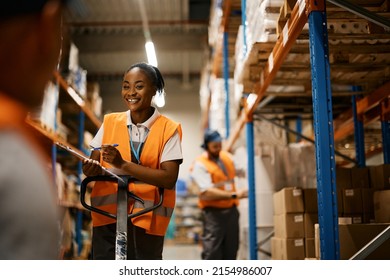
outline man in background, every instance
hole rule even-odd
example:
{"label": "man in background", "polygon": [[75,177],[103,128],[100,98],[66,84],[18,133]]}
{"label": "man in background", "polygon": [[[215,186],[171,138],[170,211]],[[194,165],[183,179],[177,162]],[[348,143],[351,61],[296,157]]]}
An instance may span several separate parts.
{"label": "man in background", "polygon": [[41,105],[46,84],[51,78],[58,62],[61,43],[61,17],[64,4],[62,0],[14,0],[10,1],[2,1],[0,11],[0,189],[0,259],[22,260],[37,259],[58,259],[59,227],[55,194],[55,189],[49,170],[50,159],[45,154],[25,121],[28,113]]}
{"label": "man in background", "polygon": [[204,135],[204,142],[202,146],[206,151],[196,159],[192,169],[191,176],[200,189],[199,200],[199,206],[202,210],[203,218],[203,225],[202,244],[203,246],[202,259],[209,260],[235,260],[239,246],[239,213],[237,207],[240,199],[248,197],[248,193],[247,189],[236,189],[234,179],[237,175],[241,176],[243,172],[236,170],[234,163],[230,154],[222,150],[222,138],[218,132],[214,130],[208,130]]}

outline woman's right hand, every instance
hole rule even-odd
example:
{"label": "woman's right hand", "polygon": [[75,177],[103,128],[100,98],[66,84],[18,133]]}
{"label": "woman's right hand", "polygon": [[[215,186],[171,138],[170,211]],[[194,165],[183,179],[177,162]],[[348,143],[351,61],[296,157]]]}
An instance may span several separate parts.
{"label": "woman's right hand", "polygon": [[83,160],[83,164],[82,169],[84,174],[89,177],[91,176],[95,176],[102,175],[102,168],[100,164],[97,160],[90,159],[88,160]]}

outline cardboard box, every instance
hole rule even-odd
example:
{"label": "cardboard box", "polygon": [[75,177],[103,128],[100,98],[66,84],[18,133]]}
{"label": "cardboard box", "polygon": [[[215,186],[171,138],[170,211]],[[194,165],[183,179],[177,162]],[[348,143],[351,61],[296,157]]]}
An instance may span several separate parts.
{"label": "cardboard box", "polygon": [[375,222],[378,223],[386,223],[390,222],[390,190],[383,190],[381,191],[375,191],[373,196],[374,210]]}
{"label": "cardboard box", "polygon": [[364,189],[360,189],[362,193],[362,202],[363,214],[368,217],[371,216],[373,219],[374,217],[374,189],[370,189],[362,188]]}
{"label": "cardboard box", "polygon": [[342,189],[338,189],[336,190],[337,198],[337,202],[338,214],[341,216],[344,211],[342,195],[343,191]]}
{"label": "cardboard box", "polygon": [[271,237],[271,256],[273,260],[303,260],[305,257],[304,240],[303,238],[293,239],[281,238],[275,237]]}
{"label": "cardboard box", "polygon": [[[355,254],[387,228],[390,224],[340,224],[339,227],[340,260],[348,260]],[[369,260],[390,260],[390,239],[388,239],[372,252],[366,259]],[[320,241],[319,226],[317,223],[315,226],[315,255],[317,259],[321,259],[321,250]]]}
{"label": "cardboard box", "polygon": [[344,215],[357,214],[363,214],[362,195],[361,189],[357,188],[358,189],[345,189],[342,191],[343,207],[343,213]]}
{"label": "cardboard box", "polygon": [[291,187],[286,187],[281,190],[273,194],[274,210],[274,214],[277,215],[287,213],[304,213],[304,208],[303,193],[301,188]]}
{"label": "cardboard box", "polygon": [[361,214],[357,214],[351,215],[353,214],[349,215],[348,215],[341,217],[338,218],[338,224],[362,224],[363,222],[363,215]]}
{"label": "cardboard box", "polygon": [[314,230],[314,226],[317,222],[318,224],[318,213],[305,213],[304,216],[304,226],[305,238],[314,238],[315,233]]}
{"label": "cardboard box", "polygon": [[354,167],[352,168],[351,169],[351,187],[354,188],[369,188],[370,186],[369,172],[369,168],[365,167]]}
{"label": "cardboard box", "polygon": [[374,189],[390,189],[390,164],[381,164],[383,165],[373,166],[369,166],[370,183],[370,187]]}
{"label": "cardboard box", "polygon": [[[315,241],[314,237],[312,238],[305,238],[305,258],[316,258],[315,249]],[[313,233],[314,231],[314,226],[313,228]]]}
{"label": "cardboard box", "polygon": [[[349,259],[368,243],[376,237],[380,233],[387,228],[390,224],[352,224],[350,225],[339,225],[340,254],[340,259],[344,260]],[[390,239],[388,239],[380,246],[365,259],[372,260],[390,260]]]}
{"label": "cardboard box", "polygon": [[349,168],[340,167],[336,167],[336,183],[337,189],[351,188],[352,187],[351,176],[351,169]]}
{"label": "cardboard box", "polygon": [[304,223],[304,218],[303,214],[295,213],[288,213],[286,214],[274,215],[274,235],[275,237],[284,238],[302,238],[305,236]]}
{"label": "cardboard box", "polygon": [[304,205],[304,209],[306,213],[317,213],[318,211],[318,204],[317,189],[303,189]]}

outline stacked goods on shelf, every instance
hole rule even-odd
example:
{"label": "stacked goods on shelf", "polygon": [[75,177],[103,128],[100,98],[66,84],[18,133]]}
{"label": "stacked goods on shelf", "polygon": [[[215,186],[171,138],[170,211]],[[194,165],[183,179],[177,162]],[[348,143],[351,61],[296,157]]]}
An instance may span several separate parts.
{"label": "stacked goods on shelf", "polygon": [[[89,213],[83,209],[80,203],[79,185],[82,179],[81,165],[79,160],[62,149],[55,149],[55,143],[60,142],[78,152],[89,156],[88,144],[92,137],[97,131],[102,122],[97,118],[101,116],[101,101],[97,84],[92,87],[91,93],[87,94],[86,72],[78,64],[78,49],[71,43],[68,49],[63,50],[69,55],[61,61],[61,72],[54,72],[52,81],[48,83],[42,105],[39,111],[31,113],[27,121],[35,130],[47,153],[51,155],[54,178],[57,189],[58,201],[63,213],[63,221],[61,229],[62,239],[62,258],[87,258],[90,250],[90,222]],[[94,108],[90,109],[92,103]]]}
{"label": "stacked goods on shelf", "polygon": [[102,115],[102,98],[100,95],[100,87],[99,83],[95,82],[88,82],[87,85],[87,94],[86,99],[91,109],[94,113],[99,119]]}
{"label": "stacked goods on shelf", "polygon": [[336,167],[336,182],[339,205],[342,204],[342,209],[339,209],[339,216],[340,223],[367,223],[374,222],[374,217],[373,196],[374,190],[370,188],[369,169],[368,167],[356,167],[348,168]]}
{"label": "stacked goods on shelf", "polygon": [[284,0],[248,0],[246,4],[247,28],[247,42],[248,46],[252,46],[256,42],[275,42],[277,38],[276,30],[277,22],[279,15],[280,8],[283,4]]}
{"label": "stacked goods on shelf", "polygon": [[294,187],[286,187],[281,190],[274,193],[273,199],[274,205],[274,237],[271,238],[271,253],[272,259],[287,260],[293,259],[296,260],[301,260],[305,258],[305,244],[304,240],[305,236],[304,227],[304,202],[302,189]]}
{"label": "stacked goods on shelf", "polygon": [[315,224],[318,224],[318,206],[317,189],[303,189],[304,207],[305,211],[304,212],[304,221],[305,243],[305,258],[311,259],[316,257],[315,250]]}
{"label": "stacked goods on shelf", "polygon": [[380,164],[382,165],[372,166],[369,167],[370,175],[370,185],[373,191],[374,217],[376,223],[390,223],[390,164]]}
{"label": "stacked goods on shelf", "polygon": [[68,70],[67,83],[74,88],[83,99],[86,99],[87,95],[87,71],[82,68],[79,64],[79,51],[75,44],[71,42],[70,44]]}
{"label": "stacked goods on shelf", "polygon": [[316,171],[315,152],[315,148],[313,144],[305,142],[301,142],[299,143],[290,143],[286,146],[282,152],[283,160],[283,167],[285,174],[286,180],[285,185],[290,186],[296,186],[304,189],[309,188],[316,188]]}
{"label": "stacked goods on shelf", "polygon": [[49,82],[45,89],[44,97],[43,100],[42,105],[39,111],[35,113],[39,116],[32,116],[32,119],[39,122],[47,129],[51,131],[55,131],[57,126],[56,121],[57,117],[56,116],[57,114],[56,109],[58,101],[59,95],[59,89],[57,85],[52,82]]}
{"label": "stacked goods on shelf", "polygon": [[[212,92],[211,96],[209,112],[209,128],[213,129],[217,129],[221,135],[226,135],[226,130],[225,111],[220,109],[226,102],[226,96],[225,83],[224,79],[220,78],[216,78],[211,80],[210,81],[210,91]],[[236,105],[231,105],[229,111],[230,119],[230,123],[234,123],[237,115],[237,110],[233,107]],[[233,80],[229,79],[228,83],[229,87],[229,100],[233,100],[234,89]]]}
{"label": "stacked goods on shelf", "polygon": [[[346,168],[340,167],[336,167],[336,178],[339,213],[339,229],[340,259],[349,259],[369,242],[373,240],[376,236],[388,227],[390,223],[390,165],[385,164],[375,166]],[[390,259],[390,240],[388,240],[366,258],[368,259]],[[319,253],[319,239],[320,237],[317,231],[316,238],[316,258],[320,258]]]}
{"label": "stacked goods on shelf", "polygon": [[182,180],[178,180],[176,187],[176,202],[174,214],[174,227],[175,229],[173,234],[174,236],[173,238],[176,244],[186,244],[197,243],[201,234],[202,229],[202,225],[200,220],[201,212],[200,208],[198,207],[198,203],[197,186],[187,186],[186,182]]}
{"label": "stacked goods on shelf", "polygon": [[283,2],[283,0],[264,0],[258,1],[254,0],[246,1],[246,14],[247,24],[245,29],[246,41],[246,52],[244,57],[243,48],[244,41],[243,38],[243,28],[241,25],[238,31],[235,48],[235,63],[234,76],[237,83],[245,85],[244,86],[243,92],[253,92],[253,88],[247,86],[250,81],[258,81],[262,65],[268,60],[269,52],[259,45],[265,44],[268,45],[274,45],[277,38],[276,30],[278,13]]}

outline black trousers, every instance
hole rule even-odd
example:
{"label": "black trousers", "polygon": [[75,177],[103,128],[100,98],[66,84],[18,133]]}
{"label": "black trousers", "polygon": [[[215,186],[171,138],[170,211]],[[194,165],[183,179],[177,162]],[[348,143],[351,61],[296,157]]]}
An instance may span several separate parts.
{"label": "black trousers", "polygon": [[[128,220],[127,249],[127,259],[132,260],[161,260],[162,256],[164,240],[164,236],[159,236],[147,234],[144,229],[135,226]],[[92,258],[95,260],[115,260],[116,224],[110,224],[104,226],[94,227],[92,235]]]}
{"label": "black trousers", "polygon": [[224,209],[216,208],[207,208],[203,209],[203,229],[202,242],[203,248],[202,255],[202,259],[207,260],[235,260],[239,246],[239,213],[236,207]]}

